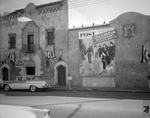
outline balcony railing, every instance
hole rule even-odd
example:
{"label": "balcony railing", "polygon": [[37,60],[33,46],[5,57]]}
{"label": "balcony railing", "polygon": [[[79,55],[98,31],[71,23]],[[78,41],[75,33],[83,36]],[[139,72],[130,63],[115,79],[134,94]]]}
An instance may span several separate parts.
{"label": "balcony railing", "polygon": [[36,49],[36,45],[34,44],[23,44],[22,47],[23,52],[26,53],[35,53]]}

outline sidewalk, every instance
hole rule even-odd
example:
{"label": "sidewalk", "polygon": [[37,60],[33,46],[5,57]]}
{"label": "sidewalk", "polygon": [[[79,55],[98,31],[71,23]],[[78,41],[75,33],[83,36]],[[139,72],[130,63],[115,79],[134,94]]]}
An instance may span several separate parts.
{"label": "sidewalk", "polygon": [[80,87],[82,86],[74,87],[76,86],[71,87],[71,89],[68,88],[70,87],[62,86],[55,86],[57,87],[53,87],[52,90],[57,91],[83,91],[98,92],[129,92],[133,93],[131,92],[138,93],[150,93],[150,90],[146,89],[140,89],[136,88],[132,89],[128,88],[121,88],[107,87]]}

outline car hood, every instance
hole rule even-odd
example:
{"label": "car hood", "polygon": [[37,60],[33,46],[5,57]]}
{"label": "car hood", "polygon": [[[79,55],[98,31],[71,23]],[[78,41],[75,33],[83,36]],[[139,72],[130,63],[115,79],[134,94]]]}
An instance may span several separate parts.
{"label": "car hood", "polygon": [[45,113],[49,112],[49,110],[47,109],[36,109],[31,107],[19,106],[5,105],[0,105],[0,118],[43,118]]}

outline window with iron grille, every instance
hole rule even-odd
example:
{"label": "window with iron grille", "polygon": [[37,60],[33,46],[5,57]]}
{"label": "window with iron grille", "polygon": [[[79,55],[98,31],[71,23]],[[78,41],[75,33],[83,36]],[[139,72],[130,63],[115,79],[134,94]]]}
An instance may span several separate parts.
{"label": "window with iron grille", "polygon": [[35,35],[31,34],[29,35],[28,36],[27,49],[28,52],[34,51],[34,36]]}
{"label": "window with iron grille", "polygon": [[26,67],[26,74],[29,75],[35,75],[35,67]]}
{"label": "window with iron grille", "polygon": [[16,35],[14,33],[13,35],[9,35],[9,48],[12,49],[16,47]]}
{"label": "window with iron grille", "polygon": [[47,45],[54,45],[54,31],[47,31]]}

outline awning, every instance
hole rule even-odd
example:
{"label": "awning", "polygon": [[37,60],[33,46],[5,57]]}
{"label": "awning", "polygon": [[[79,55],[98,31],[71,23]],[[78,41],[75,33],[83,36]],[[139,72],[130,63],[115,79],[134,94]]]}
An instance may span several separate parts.
{"label": "awning", "polygon": [[35,63],[31,60],[24,60],[20,59],[15,62],[15,67],[35,67]]}

